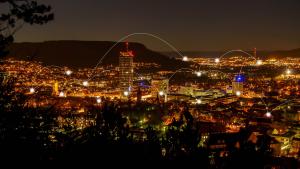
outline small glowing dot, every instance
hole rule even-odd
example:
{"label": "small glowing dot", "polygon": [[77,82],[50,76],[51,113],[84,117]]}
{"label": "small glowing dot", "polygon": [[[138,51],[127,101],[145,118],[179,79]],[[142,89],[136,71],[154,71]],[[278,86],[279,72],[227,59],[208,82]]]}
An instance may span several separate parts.
{"label": "small glowing dot", "polygon": [[88,81],[84,81],[83,84],[83,86],[88,86]]}
{"label": "small glowing dot", "polygon": [[129,95],[129,92],[128,91],[124,91],[124,95],[127,96]]}
{"label": "small glowing dot", "polygon": [[160,96],[163,96],[164,94],[163,90],[162,92],[161,90],[159,93]]}
{"label": "small glowing dot", "polygon": [[101,99],[99,98],[98,97],[96,101],[98,102],[96,103],[101,103]]}
{"label": "small glowing dot", "polygon": [[30,93],[34,93],[35,91],[35,89],[34,88],[30,88]]}
{"label": "small glowing dot", "polygon": [[258,65],[262,65],[262,60],[257,60],[256,64]]}
{"label": "small glowing dot", "polygon": [[239,96],[241,95],[241,92],[240,91],[236,91],[236,95]]}
{"label": "small glowing dot", "polygon": [[216,63],[219,63],[220,61],[219,57],[218,59],[217,57],[215,60]]}
{"label": "small glowing dot", "polygon": [[195,73],[198,75],[196,76],[200,77],[202,74],[200,71]]}
{"label": "small glowing dot", "polygon": [[188,61],[188,57],[186,56],[184,56],[183,59],[183,61]]}
{"label": "small glowing dot", "polygon": [[197,104],[201,104],[202,102],[202,100],[200,99],[198,99],[196,100]]}
{"label": "small glowing dot", "polygon": [[67,70],[66,72],[66,76],[67,74],[68,76],[72,74],[72,71],[71,70]]}
{"label": "small glowing dot", "polygon": [[272,116],[273,115],[269,112],[268,111],[265,115],[267,116],[265,117],[269,117],[268,118]]}
{"label": "small glowing dot", "polygon": [[286,72],[286,74],[291,74],[293,72],[289,69],[287,69]]}
{"label": "small glowing dot", "polygon": [[60,92],[59,95],[59,97],[64,97],[65,96],[64,92]]}

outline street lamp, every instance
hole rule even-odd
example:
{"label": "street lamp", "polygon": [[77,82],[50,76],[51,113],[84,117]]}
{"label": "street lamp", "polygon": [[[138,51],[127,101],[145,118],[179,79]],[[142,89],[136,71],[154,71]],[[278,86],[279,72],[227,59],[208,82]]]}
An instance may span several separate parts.
{"label": "street lamp", "polygon": [[270,118],[272,116],[271,112],[268,112],[264,115],[266,115],[266,117]]}
{"label": "street lamp", "polygon": [[202,102],[202,100],[201,99],[197,99],[196,102],[197,104],[201,104]]}
{"label": "street lamp", "polygon": [[202,74],[199,70],[197,73],[196,71],[196,74],[199,78]]}
{"label": "street lamp", "polygon": [[96,99],[97,103],[101,103],[101,98],[98,98]]}
{"label": "street lamp", "polygon": [[66,76],[67,74],[68,76],[72,74],[72,71],[71,70],[67,70],[66,72]]}
{"label": "street lamp", "polygon": [[64,97],[65,96],[64,92],[60,92],[59,95],[59,97]]}
{"label": "street lamp", "polygon": [[123,95],[124,93],[124,97],[125,95],[126,97],[130,94],[129,93],[128,91],[124,91]]}
{"label": "street lamp", "polygon": [[241,95],[241,92],[240,91],[236,91],[236,95],[239,96]]}
{"label": "street lamp", "polygon": [[83,84],[83,86],[88,86],[88,81],[84,81]]}
{"label": "street lamp", "polygon": [[286,71],[286,75],[287,73],[288,75],[292,73],[293,72],[289,69],[287,69]]}
{"label": "street lamp", "polygon": [[30,88],[30,93],[34,93],[35,91],[35,89],[34,88]]}
{"label": "street lamp", "polygon": [[159,91],[159,95],[162,96],[164,95],[164,92],[163,91]]}
{"label": "street lamp", "polygon": [[262,60],[257,60],[256,63],[256,65],[262,65]]}
{"label": "street lamp", "polygon": [[186,56],[184,56],[183,59],[183,61],[188,61],[188,57]]}
{"label": "street lamp", "polygon": [[215,63],[219,63],[220,61],[220,59],[219,58],[215,58]]}

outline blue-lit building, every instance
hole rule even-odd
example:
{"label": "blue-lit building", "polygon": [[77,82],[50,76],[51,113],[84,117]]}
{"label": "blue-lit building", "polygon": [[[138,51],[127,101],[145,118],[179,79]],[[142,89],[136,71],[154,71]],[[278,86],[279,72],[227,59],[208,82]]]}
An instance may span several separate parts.
{"label": "blue-lit building", "polygon": [[235,76],[233,81],[232,84],[232,90],[233,94],[240,95],[244,94],[243,93],[243,85],[245,81],[245,76],[241,74],[239,74]]}

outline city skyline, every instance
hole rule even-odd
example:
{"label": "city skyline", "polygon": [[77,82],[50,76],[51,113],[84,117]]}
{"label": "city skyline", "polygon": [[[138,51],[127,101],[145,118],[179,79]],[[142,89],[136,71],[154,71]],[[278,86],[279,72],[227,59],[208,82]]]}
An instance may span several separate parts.
{"label": "city skyline", "polygon": [[[292,0],[288,1],[274,1],[270,2],[252,1],[242,2],[233,0],[224,2],[210,1],[191,1],[187,2],[175,1],[170,2],[130,1],[100,1],[90,1],[82,3],[82,1],[65,1],[56,1],[42,0],[41,2],[52,6],[55,13],[55,20],[46,27],[37,26],[33,27],[26,26],[17,33],[16,42],[59,40],[110,41],[116,41],[129,34],[139,32],[145,32],[157,35],[173,44],[177,48],[182,51],[216,50],[239,49],[243,49],[247,50],[255,47],[261,50],[286,50],[300,47],[300,35],[299,31],[300,27],[298,20],[300,16],[300,2]],[[143,43],[151,49],[159,51],[171,51],[166,46],[151,38],[142,36],[135,36],[128,40]]]}
{"label": "city skyline", "polygon": [[[117,164],[134,166],[138,163],[158,165],[162,163],[170,166],[180,164],[206,169],[279,169],[283,168],[296,169],[300,167],[300,62],[299,27],[298,19],[300,2],[294,1],[238,1],[234,0],[222,1],[169,1],[100,1],[92,0],[84,1],[74,0],[56,1],[44,0],[0,0],[0,137],[1,161],[27,162],[31,164],[61,162],[69,165],[80,164],[98,166]],[[21,41],[45,41],[33,43],[15,43]]]}

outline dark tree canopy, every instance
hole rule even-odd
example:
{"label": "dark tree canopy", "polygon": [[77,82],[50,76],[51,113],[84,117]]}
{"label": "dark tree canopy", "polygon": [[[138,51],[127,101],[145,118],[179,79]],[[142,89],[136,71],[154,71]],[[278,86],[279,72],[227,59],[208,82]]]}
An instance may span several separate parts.
{"label": "dark tree canopy", "polygon": [[8,8],[6,12],[1,12],[0,17],[0,58],[6,57],[5,56],[9,53],[6,49],[8,45],[12,43],[14,40],[14,34],[25,24],[32,24],[30,25],[37,24],[42,25],[54,19],[54,15],[51,11],[51,6],[46,5],[37,3],[36,1],[26,0],[0,0],[0,5]]}

